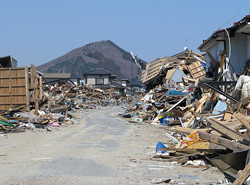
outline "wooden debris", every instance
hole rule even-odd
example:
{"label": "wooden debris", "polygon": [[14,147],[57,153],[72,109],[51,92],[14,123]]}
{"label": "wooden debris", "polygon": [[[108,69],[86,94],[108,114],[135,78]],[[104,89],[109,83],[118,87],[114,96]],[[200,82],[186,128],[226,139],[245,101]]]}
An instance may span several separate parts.
{"label": "wooden debris", "polygon": [[244,140],[243,136],[238,133],[237,133],[229,128],[221,124],[213,118],[209,118],[205,117],[203,118],[209,123],[208,126],[212,127],[214,129],[218,132],[223,134],[225,136],[235,140],[240,140],[238,141],[244,142]]}
{"label": "wooden debris", "polygon": [[247,179],[250,175],[250,163],[247,164],[247,165],[243,170],[241,174],[233,183],[233,185],[242,185]]}
{"label": "wooden debris", "polygon": [[234,142],[224,138],[217,136],[213,134],[210,134],[205,132],[197,131],[198,132],[201,139],[204,139],[212,143],[220,145],[234,151],[235,152],[239,151],[246,150],[250,149],[248,146],[241,144],[237,142]]}
{"label": "wooden debris", "polygon": [[[197,107],[195,112],[198,113],[199,112],[201,107],[206,100],[207,98],[207,96],[203,96],[199,101],[200,103],[201,104]],[[191,123],[195,117],[196,116],[192,116],[189,121],[185,127],[188,128]]]}

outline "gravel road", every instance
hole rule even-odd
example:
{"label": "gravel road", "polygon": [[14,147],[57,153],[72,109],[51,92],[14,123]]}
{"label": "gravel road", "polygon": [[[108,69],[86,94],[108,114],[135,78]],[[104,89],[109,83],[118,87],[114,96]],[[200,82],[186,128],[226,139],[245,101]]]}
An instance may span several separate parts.
{"label": "gravel road", "polygon": [[160,141],[165,143],[170,142],[165,136],[166,131],[158,126],[143,124],[128,124],[123,120],[117,116],[120,107],[108,107],[97,110],[75,114],[79,122],[78,124],[62,126],[58,128],[52,128],[51,132],[44,129],[34,130],[28,130],[22,133],[11,133],[0,136],[0,161],[1,165],[0,184],[33,184],[126,184],[152,184],[155,180],[166,179],[172,179],[171,183],[178,184],[209,184],[214,183],[219,179],[223,179],[223,175],[219,172],[217,168],[212,167],[204,171],[202,168],[192,168],[182,167],[177,164],[149,160],[149,157],[154,155],[156,144]]}

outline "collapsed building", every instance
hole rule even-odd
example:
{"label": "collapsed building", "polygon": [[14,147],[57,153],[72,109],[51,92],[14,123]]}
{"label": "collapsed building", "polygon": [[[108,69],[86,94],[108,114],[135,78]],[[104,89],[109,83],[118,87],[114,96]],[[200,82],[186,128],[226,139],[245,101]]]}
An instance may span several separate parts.
{"label": "collapsed building", "polygon": [[208,166],[204,163],[194,161],[202,159],[217,167],[225,176],[224,180],[219,181],[219,183],[240,184],[249,183],[249,170],[250,166],[249,162],[250,124],[250,90],[249,63],[250,55],[249,50],[250,18],[249,14],[239,21],[234,23],[232,27],[228,28],[222,28],[216,31],[197,48],[205,54],[198,54],[192,51],[186,50],[170,57],[159,58],[147,64],[145,69],[140,75],[142,82],[146,84],[147,94],[136,103],[130,105],[120,112],[123,117],[134,123],[142,123],[162,126],[167,131],[166,136],[171,139],[174,143],[164,143],[164,136],[162,142],[156,143],[156,154],[150,157],[150,159],[165,162],[177,161],[181,164],[189,165]]}

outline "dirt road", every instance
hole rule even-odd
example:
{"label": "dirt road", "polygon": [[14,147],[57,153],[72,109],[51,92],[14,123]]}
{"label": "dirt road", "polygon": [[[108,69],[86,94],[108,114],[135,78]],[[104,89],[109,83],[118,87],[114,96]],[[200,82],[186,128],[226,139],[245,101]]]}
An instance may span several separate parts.
{"label": "dirt road", "polygon": [[110,107],[74,115],[78,118],[79,123],[77,124],[53,128],[51,133],[45,130],[27,131],[23,133],[12,133],[0,136],[0,161],[1,167],[0,180],[0,184],[152,184],[152,181],[163,178],[171,178],[175,183],[192,184],[208,184],[213,183],[224,177],[217,169],[213,167],[205,171],[199,168],[194,168],[181,167],[180,165],[163,162],[147,160],[155,153],[155,147],[158,141],[167,142],[164,129],[157,126],[142,124],[144,125],[130,125],[116,116],[119,110],[117,107]]}

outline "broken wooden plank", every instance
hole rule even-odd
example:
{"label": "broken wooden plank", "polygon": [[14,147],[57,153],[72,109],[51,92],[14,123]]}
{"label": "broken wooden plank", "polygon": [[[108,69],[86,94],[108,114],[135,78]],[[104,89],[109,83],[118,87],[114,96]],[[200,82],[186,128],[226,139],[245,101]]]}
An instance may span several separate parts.
{"label": "broken wooden plank", "polygon": [[169,109],[166,111],[169,112],[182,102],[184,100],[187,98],[188,94],[185,96],[175,104]]}
{"label": "broken wooden plank", "polygon": [[233,113],[234,112],[229,102],[226,102],[228,108],[230,109],[231,113]]}
{"label": "broken wooden plank", "polygon": [[198,168],[204,168],[208,169],[211,165],[210,166],[206,165],[207,166],[198,165],[200,166],[190,165],[181,165],[181,167],[185,167]]}
{"label": "broken wooden plank", "polygon": [[246,119],[245,118],[241,113],[236,113],[235,116],[242,124],[246,126],[246,127],[250,132],[250,123],[249,125],[250,122]]}
{"label": "broken wooden plank", "polygon": [[[203,96],[199,101],[200,103],[201,104],[197,107],[195,112],[198,113],[200,109],[206,100],[207,98],[207,96]],[[190,119],[186,126],[185,126],[187,129],[195,117],[194,114]]]}
{"label": "broken wooden plank", "polygon": [[241,144],[237,142],[232,142],[232,141],[221,137],[216,135],[207,133],[206,132],[196,131],[199,133],[199,137],[202,139],[204,139],[212,143],[220,145],[225,147],[229,149],[235,151],[233,152],[239,151],[246,150],[250,149],[248,146]]}
{"label": "broken wooden plank", "polygon": [[222,152],[225,150],[221,149],[191,149],[183,148],[185,149],[175,148],[158,148],[159,151],[174,151],[178,152],[191,153],[203,152],[214,153]]}
{"label": "broken wooden plank", "polygon": [[182,127],[176,126],[174,129],[175,132],[185,133],[190,134],[199,130],[199,131],[203,132],[207,132],[209,129],[210,128],[200,129],[194,129]]}
{"label": "broken wooden plank", "polygon": [[250,175],[250,163],[247,164],[247,165],[243,170],[240,176],[234,181],[233,185],[242,185]]}
{"label": "broken wooden plank", "polygon": [[231,120],[233,113],[234,112],[225,111],[224,113],[223,120],[226,121]]}
{"label": "broken wooden plank", "polygon": [[186,77],[182,77],[183,83],[186,79],[188,81],[196,84],[198,81],[197,79],[188,78]]}
{"label": "broken wooden plank", "polygon": [[234,131],[218,122],[216,119],[212,118],[204,117],[204,119],[208,122],[208,126],[209,126],[218,132],[232,139],[242,141],[240,142],[245,142],[245,140],[242,135]]}
{"label": "broken wooden plank", "polygon": [[207,141],[198,141],[200,142],[196,142],[192,144],[191,145],[186,147],[186,149],[217,149],[226,150],[226,148],[222,146],[211,143]]}
{"label": "broken wooden plank", "polygon": [[167,125],[172,126],[177,125],[181,125],[181,121],[179,120],[175,120],[173,121],[168,121],[169,124]]}

